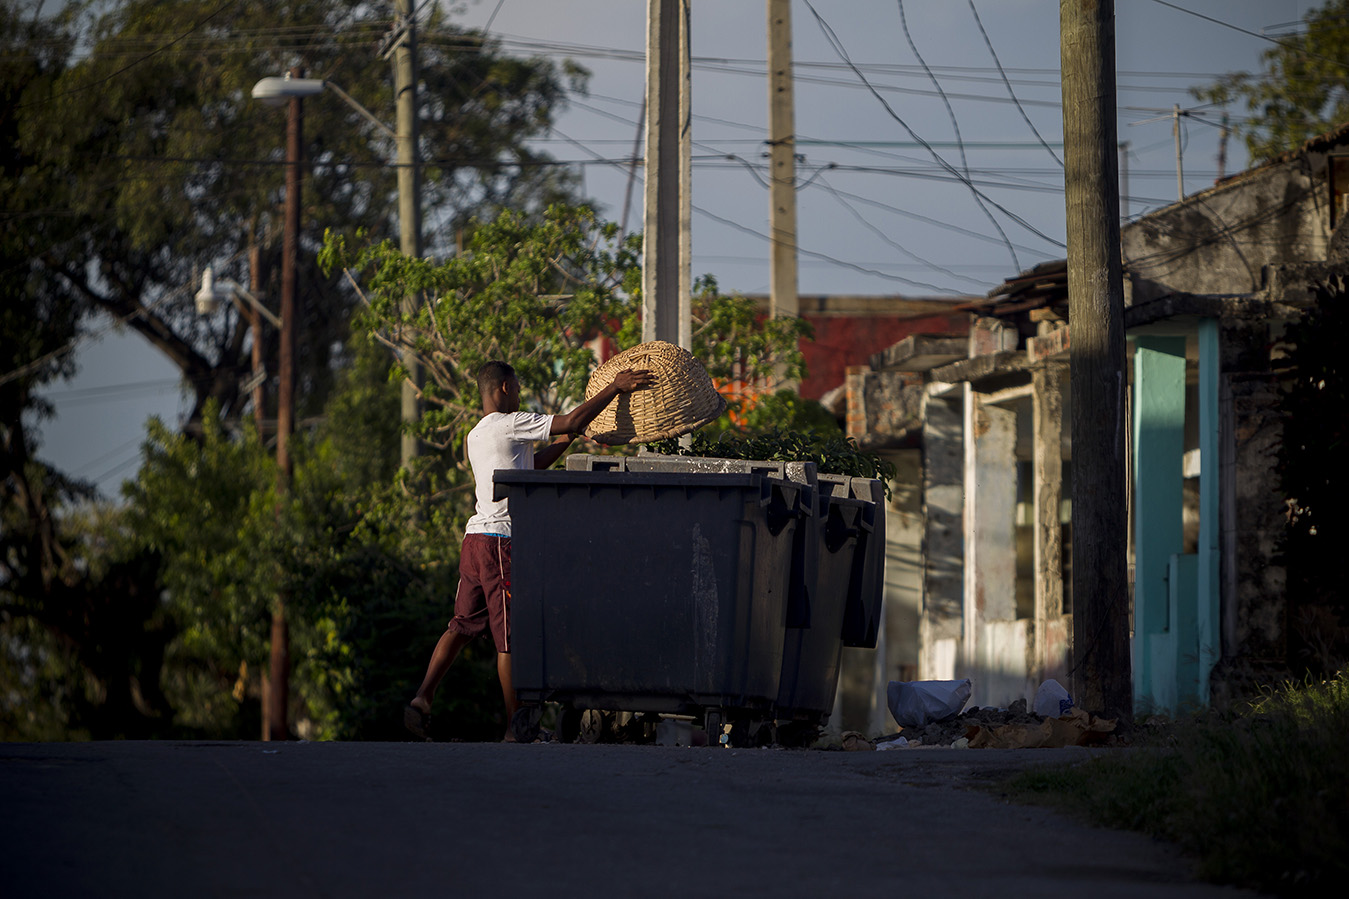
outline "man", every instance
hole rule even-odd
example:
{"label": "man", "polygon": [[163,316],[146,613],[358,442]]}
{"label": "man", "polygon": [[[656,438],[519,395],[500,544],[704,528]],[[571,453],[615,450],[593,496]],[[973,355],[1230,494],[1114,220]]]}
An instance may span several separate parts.
{"label": "man", "polygon": [[[455,602],[455,614],[435,647],[423,683],[405,710],[405,728],[420,738],[429,739],[430,710],[436,688],[463,647],[478,635],[490,630],[498,654],[497,669],[507,709],[507,740],[512,739],[508,725],[518,706],[511,678],[510,640],[511,526],[507,500],[494,500],[493,475],[499,469],[546,469],[562,455],[574,439],[616,396],[653,386],[656,376],[647,370],[620,371],[608,386],[566,414],[554,416],[519,411],[520,385],[512,366],[496,360],[483,365],[477,376],[484,416],[467,437],[466,450],[476,483],[476,509],[466,526],[460,561],[460,577]],[[558,438],[536,454],[534,444],[551,436]]]}

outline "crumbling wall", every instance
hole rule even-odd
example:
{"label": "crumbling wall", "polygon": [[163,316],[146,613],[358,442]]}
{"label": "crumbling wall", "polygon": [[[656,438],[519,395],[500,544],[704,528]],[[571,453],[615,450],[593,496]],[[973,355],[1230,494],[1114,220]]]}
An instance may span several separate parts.
{"label": "crumbling wall", "polygon": [[1247,294],[1262,289],[1264,265],[1325,260],[1329,239],[1329,221],[1323,193],[1324,157],[1302,158],[1256,170],[1126,225],[1121,232],[1121,247],[1126,271],[1131,284],[1131,303],[1139,303],[1177,292],[1200,294]]}
{"label": "crumbling wall", "polygon": [[921,430],[921,415],[923,391],[921,374],[907,372],[878,372],[864,366],[848,368],[846,433],[857,442],[860,448],[869,450],[890,447],[907,442]]}

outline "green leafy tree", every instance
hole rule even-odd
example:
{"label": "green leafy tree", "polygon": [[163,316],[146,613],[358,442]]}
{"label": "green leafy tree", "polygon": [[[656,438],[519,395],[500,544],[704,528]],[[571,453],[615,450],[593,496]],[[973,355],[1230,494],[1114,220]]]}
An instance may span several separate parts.
{"label": "green leafy tree", "polygon": [[1225,106],[1242,101],[1250,114],[1236,129],[1244,138],[1252,160],[1265,161],[1275,157],[1349,119],[1349,90],[1345,89],[1349,73],[1349,0],[1331,0],[1303,16],[1304,28],[1300,33],[1279,38],[1276,45],[1262,53],[1263,71],[1256,74],[1241,72],[1226,75],[1210,86],[1194,90],[1197,98]]}
{"label": "green leafy tree", "polygon": [[121,516],[122,543],[131,551],[150,552],[162,560],[156,581],[177,635],[166,651],[165,688],[178,730],[219,737],[257,734],[257,729],[246,725],[260,720],[256,691],[246,688],[265,662],[269,634],[271,597],[283,579],[277,544],[286,537],[276,526],[278,504],[275,462],[251,429],[238,438],[224,432],[213,403],[203,417],[203,432],[198,439],[176,433],[158,420],[152,420],[144,447],[144,461],[136,478],[124,487],[126,506]]}
{"label": "green leafy tree", "polygon": [[508,211],[473,228],[465,251],[441,262],[409,258],[388,241],[352,249],[344,236],[331,234],[322,258],[327,266],[344,269],[360,283],[367,307],[360,321],[374,339],[398,352],[413,352],[426,368],[428,409],[421,423],[424,438],[442,448],[457,446],[482,413],[475,380],[477,369],[490,359],[508,359],[516,369],[524,394],[540,411],[556,413],[582,397],[594,356],[586,343],[613,331],[633,310],[632,296],[639,273],[636,238],[621,239],[616,225],[599,222],[589,208],[554,205],[541,216],[531,217]]}
{"label": "green leafy tree", "polygon": [[[13,76],[13,152],[33,161],[25,203],[9,208],[38,228],[53,224],[54,234],[33,248],[43,292],[124,321],[176,363],[201,406],[211,396],[231,418],[246,401],[237,388],[249,369],[246,322],[232,312],[207,320],[196,315],[190,286],[202,264],[246,283],[245,249],[258,245],[265,293],[276,296],[284,184],[285,116],[249,99],[253,82],[295,67],[337,83],[384,121],[395,120],[391,68],[377,51],[378,40],[391,26],[392,6],[357,2],[215,3],[204,0],[127,0],[111,3],[82,3],[48,26],[55,35],[24,42],[39,55],[44,77]],[[545,204],[571,191],[569,177],[527,149],[524,141],[545,131],[564,96],[564,82],[582,75],[544,61],[511,59],[479,34],[454,28],[436,6],[420,31],[420,126],[427,246],[433,252],[445,252],[468,216],[505,205]],[[305,102],[305,177],[300,279],[305,316],[301,357],[312,407],[321,406],[330,369],[327,348],[343,340],[351,294],[321,277],[311,262],[318,243],[317,222],[342,227],[359,223],[383,235],[396,234],[397,192],[391,139],[334,96]],[[22,24],[36,14],[37,5],[9,2],[6,9]],[[265,334],[270,357],[276,335]]]}
{"label": "green leafy tree", "polygon": [[[42,386],[74,372],[73,341],[109,317],[146,338],[180,368],[204,434],[209,400],[227,420],[238,420],[247,402],[238,385],[251,368],[249,340],[264,341],[263,358],[274,358],[276,334],[252,335],[233,309],[207,321],[194,314],[191,286],[201,265],[213,263],[219,274],[246,283],[245,249],[257,245],[264,299],[276,295],[283,177],[284,116],[250,101],[252,83],[295,66],[338,83],[385,122],[394,120],[391,70],[374,47],[391,25],[391,5],[305,0],[284,3],[129,0],[53,4],[5,0],[0,3],[0,98],[1,231],[0,349],[0,645],[6,689],[0,723],[6,734],[145,735],[175,719],[178,706],[194,708],[201,728],[229,729],[225,711],[203,709],[191,694],[224,685],[252,649],[193,626],[230,622],[193,615],[202,591],[224,589],[224,603],[246,618],[266,594],[245,588],[209,546],[128,540],[116,515],[98,525],[78,511],[92,491],[39,462],[31,429],[49,410],[39,398]],[[546,130],[569,84],[579,88],[585,74],[573,67],[511,58],[484,36],[454,27],[434,4],[420,28],[420,117],[427,247],[442,253],[471,215],[505,206],[537,208],[573,192],[573,180],[524,145]],[[343,345],[354,296],[316,269],[317,225],[360,222],[378,236],[394,233],[397,198],[391,141],[335,97],[305,103],[307,167],[300,256],[303,416],[322,410],[334,373],[349,360],[329,350]],[[190,448],[162,428],[151,435],[144,479],[177,467],[186,481],[177,491],[138,493],[139,512],[152,516],[151,497],[187,505],[219,485],[194,483],[243,447],[202,435],[190,441],[218,455],[188,466]],[[366,452],[339,456],[364,479],[386,468],[393,428],[347,394],[351,412],[363,417],[333,440]],[[223,528],[261,528],[260,487],[243,483],[229,521],[202,521],[204,534]],[[157,693],[159,664],[195,669],[170,701]],[[185,603],[170,616],[157,601],[164,582]],[[361,369],[383,388],[388,359],[381,370]],[[192,562],[207,564],[193,582]],[[188,513],[171,526],[191,527]],[[114,652],[114,633],[127,649]]]}
{"label": "green leafy tree", "polygon": [[[443,448],[456,448],[481,414],[474,374],[489,359],[506,359],[516,368],[526,401],[542,412],[557,413],[581,400],[596,359],[590,345],[597,339],[610,338],[620,351],[640,341],[640,235],[621,239],[616,225],[599,220],[590,208],[557,204],[535,217],[508,212],[474,226],[466,251],[441,263],[407,258],[390,242],[353,247],[345,236],[330,233],[322,258],[326,266],[344,269],[361,287],[368,311],[359,320],[373,338],[396,352],[416,355],[428,374],[427,398],[431,407],[421,423],[424,437]],[[713,278],[699,279],[693,299],[693,351],[722,390],[738,403],[748,387],[769,393],[780,380],[801,377],[805,369],[797,342],[810,334],[808,323],[800,319],[766,320],[747,298],[721,295]]]}

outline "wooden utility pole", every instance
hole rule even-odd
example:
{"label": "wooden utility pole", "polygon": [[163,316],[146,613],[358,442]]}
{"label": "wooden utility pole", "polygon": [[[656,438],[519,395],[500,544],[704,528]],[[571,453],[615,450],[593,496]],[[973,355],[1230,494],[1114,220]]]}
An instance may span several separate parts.
{"label": "wooden utility pole", "polygon": [[1079,707],[1113,716],[1132,718],[1126,547],[1127,535],[1125,445],[1128,427],[1125,415],[1125,345],[1119,223],[1113,0],[1061,0],[1061,54],[1068,254],[1072,456],[1073,650],[1072,692]]}
{"label": "wooden utility pole", "polygon": [[689,0],[648,0],[647,13],[646,131],[642,297],[643,341],[664,340],[691,350],[691,128],[689,46]]}
{"label": "wooden utility pole", "polygon": [[[397,27],[402,29],[394,54],[396,106],[396,138],[398,173],[400,244],[403,254],[415,258],[421,256],[420,185],[418,155],[417,83],[415,29],[412,0],[396,0]],[[420,363],[412,353],[403,353],[402,364],[409,377],[402,383],[401,404],[401,420],[406,427],[420,419],[419,396],[424,377]],[[419,454],[419,443],[416,436],[405,431],[402,435],[400,449],[400,463],[405,470]],[[403,312],[410,315],[416,312],[416,297],[406,297]]]}
{"label": "wooden utility pole", "polygon": [[769,121],[771,228],[770,306],[772,317],[796,317],[799,313],[798,292],[794,112],[790,0],[767,0],[768,40]]}
{"label": "wooden utility pole", "polygon": [[[281,323],[278,379],[277,447],[278,489],[283,494],[289,490],[292,472],[292,462],[289,451],[289,440],[294,428],[295,382],[295,335],[298,316],[297,266],[301,203],[303,144],[303,120],[302,99],[293,96],[288,103],[286,188],[284,218],[280,310]],[[288,701],[289,647],[284,595],[278,594],[274,602],[270,640],[269,687],[267,691],[265,739],[284,740],[288,738]],[[293,78],[303,78],[303,70],[297,67],[290,70]]]}

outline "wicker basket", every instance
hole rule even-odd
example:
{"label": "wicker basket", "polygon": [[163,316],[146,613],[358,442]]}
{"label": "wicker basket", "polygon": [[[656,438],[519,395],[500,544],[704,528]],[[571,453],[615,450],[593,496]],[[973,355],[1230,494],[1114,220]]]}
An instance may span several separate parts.
{"label": "wicker basket", "polygon": [[644,369],[655,373],[656,381],[652,388],[618,396],[587,426],[586,435],[597,442],[608,445],[648,442],[682,436],[718,418],[726,410],[726,401],[715,389],[703,365],[687,351],[665,341],[652,341],[632,348],[608,360],[592,374],[587,386],[586,399],[591,398],[611,382],[618,372],[629,369]]}

